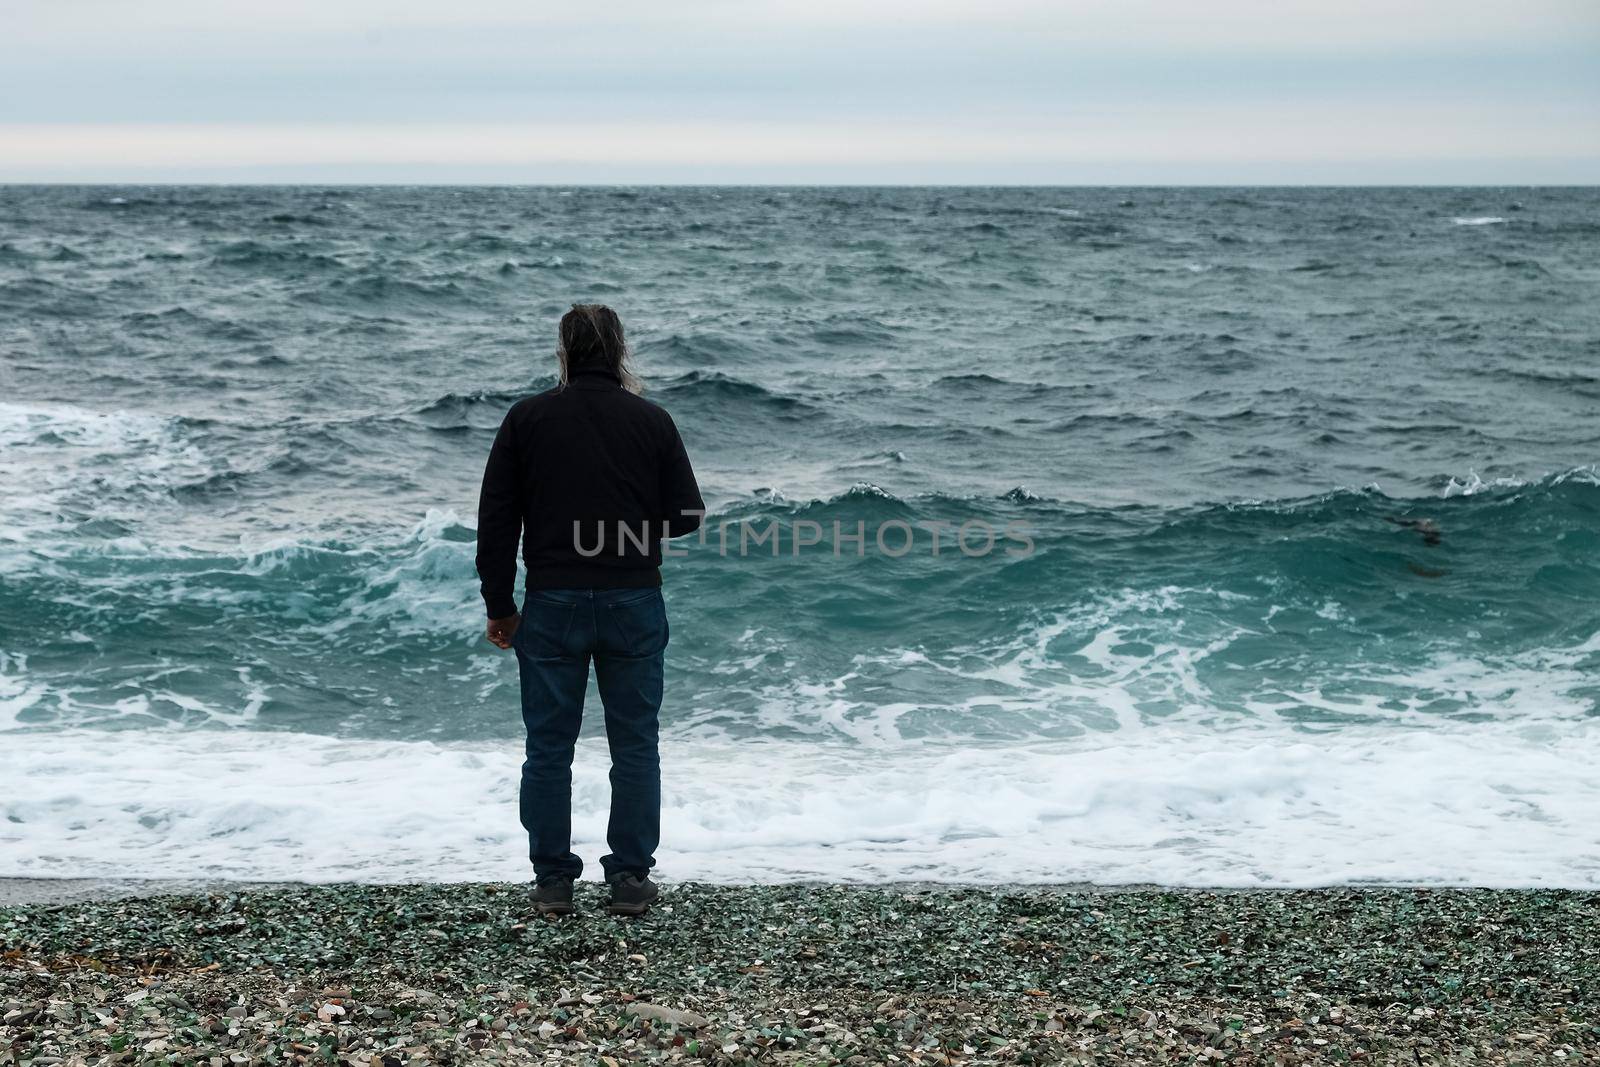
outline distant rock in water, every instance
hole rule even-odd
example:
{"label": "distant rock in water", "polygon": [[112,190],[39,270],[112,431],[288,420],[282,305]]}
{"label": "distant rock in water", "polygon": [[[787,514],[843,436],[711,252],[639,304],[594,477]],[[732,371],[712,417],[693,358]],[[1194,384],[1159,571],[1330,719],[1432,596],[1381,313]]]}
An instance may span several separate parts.
{"label": "distant rock in water", "polygon": [[1442,531],[1434,520],[1426,518],[1417,519],[1389,516],[1386,521],[1401,527],[1413,530],[1419,533],[1424,544],[1431,546],[1437,546],[1442,541]]}

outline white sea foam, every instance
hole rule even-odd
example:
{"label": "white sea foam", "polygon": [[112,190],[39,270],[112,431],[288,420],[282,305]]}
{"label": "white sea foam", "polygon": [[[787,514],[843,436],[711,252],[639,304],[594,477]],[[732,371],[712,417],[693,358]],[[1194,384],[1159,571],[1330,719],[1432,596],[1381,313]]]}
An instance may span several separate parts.
{"label": "white sea foam", "polygon": [[1474,470],[1469,470],[1465,479],[1449,478],[1441,493],[1444,497],[1469,496],[1488,491],[1517,489],[1541,482],[1554,486],[1570,483],[1589,485],[1600,485],[1600,468],[1593,465],[1584,465],[1545,475],[1533,480],[1515,476],[1502,476],[1485,480]]}
{"label": "white sea foam", "polygon": [[0,443],[9,464],[4,473],[11,478],[29,475],[60,478],[59,470],[33,470],[21,457],[49,456],[54,467],[87,457],[106,463],[111,473],[130,484],[141,484],[172,470],[206,469],[200,453],[179,438],[173,419],[149,413],[124,411],[102,411],[63,404],[31,404],[0,402]]}
{"label": "white sea foam", "polygon": [[18,725],[21,713],[34,706],[45,696],[48,687],[38,682],[29,680],[26,675],[27,658],[24,654],[12,653],[0,649],[0,732]]}
{"label": "white sea foam", "polygon": [[[0,540],[22,543],[30,533],[55,525],[67,512],[86,518],[125,518],[112,501],[120,497],[124,510],[134,501],[146,502],[177,487],[202,481],[215,473],[215,466],[193,444],[185,440],[174,419],[147,413],[123,411],[100,411],[69,405],[0,402],[0,482],[7,490],[0,498]],[[44,543],[34,543],[31,549],[43,552]]]}
{"label": "white sea foam", "polygon": [[[453,509],[429,509],[418,523],[385,536],[370,537],[353,546],[280,537],[265,541],[247,541],[240,545],[244,558],[238,572],[260,577],[321,556],[337,561],[332,565],[361,579],[359,587],[344,598],[339,622],[322,632],[330,633],[383,620],[399,634],[439,634],[459,627],[462,619],[476,616],[478,597],[470,525]],[[458,531],[467,531],[467,536],[450,536]]]}
{"label": "white sea foam", "polygon": [[1476,471],[1469,471],[1465,480],[1458,480],[1452,475],[1442,491],[1444,497],[1461,496],[1470,496],[1482,492],[1502,489],[1519,488],[1529,484],[1523,479],[1512,476],[1506,476],[1485,480],[1478,475]]}
{"label": "white sea foam", "polygon": [[[665,740],[664,874],[677,878],[772,881],[800,879],[1156,883],[1176,885],[1291,886],[1368,882],[1600,888],[1600,725],[1590,721],[1553,731],[1543,725],[1455,724],[1433,729],[1351,728],[1320,734],[1261,728],[1219,732],[1174,725],[1027,747],[907,743],[890,748],[771,740],[730,743],[680,737]],[[515,879],[527,875],[515,801],[520,745],[512,738],[497,746],[348,740],[255,731],[73,732],[10,735],[0,750],[0,875],[396,880]],[[605,764],[603,742],[585,740],[574,772],[577,850],[591,860],[604,850]]]}
{"label": "white sea foam", "polygon": [[1502,217],[1483,216],[1481,217],[1453,217],[1452,222],[1457,225],[1472,226],[1478,226],[1504,223],[1506,220]]}
{"label": "white sea foam", "polygon": [[[698,701],[692,722],[762,732],[785,731],[885,748],[916,740],[984,738],[1022,744],[1034,739],[1127,733],[1155,724],[1183,722],[1196,729],[1291,728],[1307,723],[1428,728],[1450,718],[1547,725],[1558,731],[1593,717],[1596,635],[1578,645],[1471,654],[1439,648],[1403,666],[1381,659],[1306,664],[1287,674],[1271,670],[1252,688],[1213,662],[1240,639],[1255,640],[1282,627],[1280,604],[1268,609],[1259,623],[1241,622],[1226,613],[1240,596],[1220,589],[1171,586],[1111,593],[1041,617],[1003,641],[930,650],[892,646],[859,653],[834,677],[779,676],[754,690],[760,703],[754,715],[728,711],[716,698]],[[736,677],[765,677],[759,666],[784,652],[780,633],[757,628],[738,637],[725,664]],[[1347,605],[1321,597],[1292,609],[1333,629],[1349,625]],[[1290,621],[1291,632],[1303,631],[1304,621]]]}

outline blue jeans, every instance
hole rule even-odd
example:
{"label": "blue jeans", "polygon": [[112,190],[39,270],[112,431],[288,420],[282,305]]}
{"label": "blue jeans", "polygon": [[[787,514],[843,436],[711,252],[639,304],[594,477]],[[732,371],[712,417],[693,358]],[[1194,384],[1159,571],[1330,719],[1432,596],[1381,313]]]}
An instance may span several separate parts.
{"label": "blue jeans", "polygon": [[652,866],[659,837],[660,794],[658,715],[663,693],[664,654],[669,634],[664,602],[658,588],[529,590],[512,644],[518,659],[527,750],[520,785],[520,817],[529,837],[530,858],[540,881],[553,876],[579,877],[584,864],[571,850],[571,770],[592,658],[603,709],[611,762],[611,802],[607,841],[611,853],[600,860],[608,880],[625,873],[645,874]]}

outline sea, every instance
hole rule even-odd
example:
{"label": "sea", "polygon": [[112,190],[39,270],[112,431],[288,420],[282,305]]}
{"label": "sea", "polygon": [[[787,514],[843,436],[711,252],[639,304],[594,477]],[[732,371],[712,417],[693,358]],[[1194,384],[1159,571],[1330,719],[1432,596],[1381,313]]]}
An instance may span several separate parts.
{"label": "sea", "polygon": [[[473,563],[476,495],[489,443],[510,404],[556,383],[555,323],[573,302],[606,302],[622,315],[647,396],[671,411],[708,503],[707,535],[675,543],[663,575],[672,628],[662,729],[664,807],[659,872],[665,880],[1132,884],[1274,887],[1373,884],[1600,887],[1600,188],[33,187],[0,185],[0,876],[399,882],[529,877],[516,806],[521,736],[515,659],[487,644]],[[608,757],[593,689],[574,771],[575,846],[592,864],[604,850]]]}

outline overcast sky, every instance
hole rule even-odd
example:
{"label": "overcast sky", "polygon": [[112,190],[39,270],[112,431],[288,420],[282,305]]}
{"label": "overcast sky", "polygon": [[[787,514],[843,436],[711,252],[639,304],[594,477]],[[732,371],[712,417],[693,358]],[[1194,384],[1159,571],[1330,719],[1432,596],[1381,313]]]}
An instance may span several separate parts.
{"label": "overcast sky", "polygon": [[523,0],[4,0],[0,24],[0,181],[276,181],[1012,183],[1592,183],[1600,181],[1600,0],[594,0],[556,4]]}

